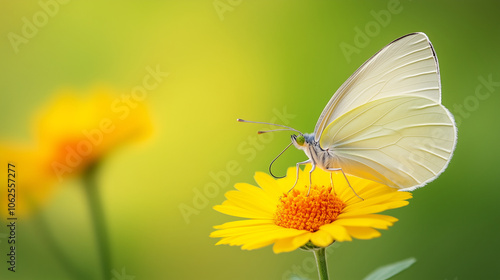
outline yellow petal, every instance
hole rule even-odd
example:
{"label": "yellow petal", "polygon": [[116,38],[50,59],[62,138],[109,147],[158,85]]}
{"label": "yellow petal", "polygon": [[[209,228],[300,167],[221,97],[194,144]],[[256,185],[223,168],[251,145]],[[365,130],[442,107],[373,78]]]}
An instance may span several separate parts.
{"label": "yellow petal", "polygon": [[390,209],[401,207],[406,205],[410,203],[407,201],[395,201],[387,203],[378,205],[374,205],[357,209],[353,207],[349,208],[351,209],[347,211],[344,209],[342,214],[338,216],[342,215],[342,217],[346,217],[356,215],[362,215],[366,214],[377,213]]}
{"label": "yellow petal", "polygon": [[256,232],[263,232],[275,230],[277,226],[273,224],[262,224],[260,225],[255,225],[244,227],[236,227],[220,229],[215,231],[210,234],[211,237],[218,237],[239,236],[248,235],[252,234]]}
{"label": "yellow petal", "polygon": [[[227,238],[226,242],[231,245],[247,245],[250,247],[265,244],[271,244],[277,240],[296,236],[301,234],[304,232],[299,230],[282,228],[276,225],[273,227],[268,227],[264,229],[257,230],[253,230],[250,232],[243,233],[243,231],[237,234],[231,234],[232,236]],[[228,232],[225,232],[224,235],[228,235]]]}
{"label": "yellow petal", "polygon": [[266,246],[275,242],[280,239],[292,238],[292,244],[295,237],[303,234],[304,231],[292,229],[281,228],[274,231],[266,234],[260,235],[256,239],[253,235],[253,240],[246,242],[242,249],[250,249],[254,247],[261,247]]}
{"label": "yellow petal", "polygon": [[345,227],[348,233],[353,237],[359,239],[370,239],[378,237],[381,235],[378,231],[372,228],[366,227]]}
{"label": "yellow petal", "polygon": [[393,193],[389,193],[375,197],[371,198],[363,198],[366,200],[362,201],[359,201],[355,203],[349,204],[344,209],[345,212],[347,212],[351,209],[356,208],[354,209],[359,209],[364,207],[368,207],[374,205],[379,205],[383,203],[392,201],[392,197],[393,198],[398,195],[397,194],[396,192],[391,192]]}
{"label": "yellow petal", "polygon": [[370,218],[359,218],[355,217],[357,218],[336,219],[335,224],[343,226],[347,226],[366,227],[372,227],[382,229],[386,229],[394,223],[392,223],[385,220]]}
{"label": "yellow petal", "polygon": [[225,196],[228,200],[235,205],[247,210],[272,213],[275,211],[277,202],[274,203],[274,205],[265,200],[260,199],[256,199],[247,193],[239,191],[228,191]]}
{"label": "yellow petal", "polygon": [[228,204],[223,204],[225,205],[217,205],[213,207],[213,209],[219,212],[229,215],[237,217],[247,218],[260,219],[272,219],[272,213],[267,212],[263,211],[254,211],[246,209],[244,209],[240,207]]}
{"label": "yellow petal", "polygon": [[245,183],[237,183],[236,185],[235,183],[235,188],[239,191],[245,193],[248,197],[248,198],[253,200],[257,200],[268,203],[272,205],[275,205],[277,200],[275,197],[271,197],[261,188]]}
{"label": "yellow petal", "polygon": [[[363,215],[349,216],[349,218],[363,218],[374,219],[378,219],[386,221],[392,223],[394,223],[398,221],[398,219],[394,217],[386,215],[376,214],[365,214]],[[338,216],[338,219],[344,218],[344,217],[342,214]],[[347,216],[345,217],[346,219],[347,217]]]}
{"label": "yellow petal", "polygon": [[222,229],[240,227],[254,226],[259,225],[263,225],[274,224],[272,220],[268,220],[264,219],[260,220],[256,219],[249,219],[247,220],[243,220],[228,222],[221,225],[214,226],[215,229]]}
{"label": "yellow petal", "polygon": [[296,248],[300,247],[304,245],[309,241],[312,234],[311,232],[306,231],[302,233],[303,234],[297,236],[293,238],[292,243],[292,245],[296,247]]}
{"label": "yellow petal", "polygon": [[261,172],[256,172],[254,178],[258,185],[271,197],[279,198],[282,194],[282,192],[278,184],[275,179],[274,179],[269,175],[265,173]]}
{"label": "yellow petal", "polygon": [[323,230],[327,232],[331,235],[333,239],[341,242],[344,241],[351,241],[352,239],[345,228],[342,226],[337,225],[334,223],[330,224],[327,224],[320,227],[320,230]]}
{"label": "yellow petal", "polygon": [[322,230],[321,229],[311,234],[310,241],[315,245],[319,247],[326,247],[330,245],[334,240],[332,236],[328,231]]}
{"label": "yellow petal", "polygon": [[286,193],[287,192],[291,189],[295,182],[296,178],[296,169],[295,167],[291,167],[287,169],[287,173],[285,177],[276,181],[278,184],[282,193]]}
{"label": "yellow petal", "polygon": [[303,231],[299,236],[295,237],[291,237],[277,240],[273,247],[273,252],[276,253],[289,252],[295,250],[300,247],[307,243],[309,240],[311,233],[307,231]]}

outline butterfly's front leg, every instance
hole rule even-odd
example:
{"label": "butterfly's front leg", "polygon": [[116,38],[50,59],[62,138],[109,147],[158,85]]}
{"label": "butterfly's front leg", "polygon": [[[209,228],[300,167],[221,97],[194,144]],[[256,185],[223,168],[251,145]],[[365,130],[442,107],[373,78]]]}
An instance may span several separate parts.
{"label": "butterfly's front leg", "polygon": [[[295,187],[298,182],[299,176],[299,169],[301,164],[305,164],[312,163],[313,165],[311,172],[312,172],[313,169],[314,171],[315,166],[313,162],[310,160],[306,160],[308,161],[298,162],[296,165],[296,180],[294,184],[290,190],[289,189],[288,193]],[[310,176],[310,180],[311,182],[311,178]]]}
{"label": "butterfly's front leg", "polygon": [[309,189],[307,195],[308,197],[312,186],[312,172],[315,170],[316,166],[313,161],[312,163],[312,167],[309,173],[309,177],[310,181]]}

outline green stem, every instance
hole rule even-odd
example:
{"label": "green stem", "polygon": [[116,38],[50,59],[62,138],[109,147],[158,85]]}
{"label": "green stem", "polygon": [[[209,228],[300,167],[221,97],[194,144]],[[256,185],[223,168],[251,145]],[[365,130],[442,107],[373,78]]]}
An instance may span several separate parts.
{"label": "green stem", "polygon": [[77,279],[89,279],[89,275],[83,271],[78,268],[71,260],[64,250],[60,247],[50,230],[44,218],[42,213],[36,213],[34,219],[34,223],[38,230],[45,243],[58,261],[61,265],[69,274],[73,276]]}
{"label": "green stem", "polygon": [[315,250],[313,250],[315,257],[318,269],[319,279],[322,280],[327,280],[329,279],[326,259],[326,249],[327,248],[323,247]]}
{"label": "green stem", "polygon": [[97,182],[97,170],[98,164],[92,164],[84,175],[85,189],[95,233],[102,271],[102,279],[107,280],[112,278],[111,271],[111,257],[105,218],[104,216],[103,205],[101,199]]}

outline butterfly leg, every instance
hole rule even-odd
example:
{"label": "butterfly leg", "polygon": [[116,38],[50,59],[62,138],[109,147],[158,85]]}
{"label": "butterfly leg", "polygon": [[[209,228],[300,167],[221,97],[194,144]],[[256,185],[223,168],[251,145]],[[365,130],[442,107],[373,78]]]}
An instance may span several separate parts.
{"label": "butterfly leg", "polygon": [[[356,196],[362,200],[364,201],[364,199],[358,195],[350,184],[343,170],[341,169],[343,168],[329,168],[326,170],[331,171],[341,171],[343,175],[346,180],[348,185]],[[333,183],[332,184],[333,186]]]}
{"label": "butterfly leg", "polygon": [[[288,193],[295,187],[298,182],[299,176],[299,166],[302,164],[312,163],[310,162],[312,161],[308,160],[306,161],[297,163],[296,166],[296,180],[294,184],[291,189],[286,193]],[[314,169],[314,164],[313,167]]]}
{"label": "butterfly leg", "polygon": [[312,172],[315,170],[316,166],[313,161],[312,166],[312,167],[309,173],[309,177],[310,181],[309,189],[307,195],[308,197],[312,186]]}
{"label": "butterfly leg", "polygon": [[333,172],[330,172],[330,178],[331,184],[334,194],[336,194],[335,189],[333,183]]}

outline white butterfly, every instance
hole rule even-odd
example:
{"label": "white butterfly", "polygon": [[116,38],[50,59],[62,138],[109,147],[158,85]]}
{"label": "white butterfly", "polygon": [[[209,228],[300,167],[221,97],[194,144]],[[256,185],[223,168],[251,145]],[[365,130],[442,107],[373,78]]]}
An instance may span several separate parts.
{"label": "white butterfly", "polygon": [[[446,168],[455,149],[457,129],[452,115],[441,103],[441,89],[438,62],[432,45],[424,33],[412,33],[393,41],[369,59],[338,89],[324,109],[320,116],[313,133],[307,134],[292,135],[292,144],[305,152],[309,159],[303,162],[297,163],[297,177],[299,164],[312,163],[311,173],[317,166],[327,171],[339,171],[381,183],[400,190],[410,191],[422,186],[438,177]],[[298,131],[290,127],[282,126],[289,130]]]}

